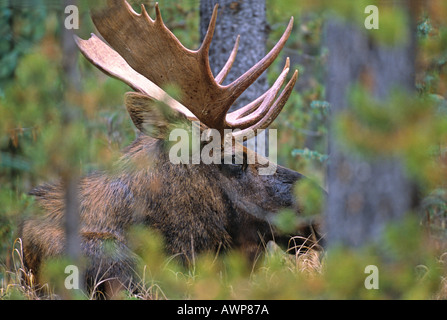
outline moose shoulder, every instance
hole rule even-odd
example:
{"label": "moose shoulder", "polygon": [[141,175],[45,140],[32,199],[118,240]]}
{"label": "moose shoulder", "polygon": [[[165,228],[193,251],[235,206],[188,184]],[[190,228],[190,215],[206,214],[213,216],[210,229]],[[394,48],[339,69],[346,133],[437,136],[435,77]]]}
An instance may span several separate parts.
{"label": "moose shoulder", "polygon": [[[81,51],[89,61],[106,73],[127,83],[138,92],[126,94],[126,107],[141,135],[127,148],[113,170],[95,173],[81,179],[79,183],[80,227],[81,249],[88,262],[85,277],[88,284],[100,274],[127,284],[132,275],[135,256],[128,247],[127,233],[132,226],[139,225],[158,230],[164,237],[165,250],[169,254],[178,254],[186,262],[195,254],[206,251],[222,251],[236,247],[253,259],[266,241],[286,239],[290,236],[279,233],[271,222],[281,208],[294,208],[299,215],[299,205],[294,199],[292,190],[295,182],[303,177],[298,173],[280,166],[270,175],[258,174],[266,163],[257,161],[249,163],[245,159],[259,159],[251,156],[254,152],[244,147],[232,157],[242,157],[242,161],[211,163],[173,163],[169,157],[169,147],[173,144],[167,139],[174,128],[191,128],[191,121],[201,121],[200,130],[215,129],[222,133],[227,129],[238,129],[229,138],[234,139],[268,127],[278,115],[291,93],[297,77],[297,71],[281,91],[289,70],[288,60],[280,76],[270,89],[256,100],[239,110],[231,113],[226,113],[237,98],[277,57],[291,32],[292,20],[278,43],[265,58],[228,86],[221,85],[233,62],[237,51],[237,42],[224,69],[215,77],[210,73],[208,51],[217,17],[217,5],[214,10],[207,34],[200,48],[196,52],[185,49],[162,22],[160,11],[156,5],[156,19],[152,20],[142,6],[142,14],[136,14],[126,1],[108,1],[108,6],[91,14],[95,25],[110,47],[94,35],[88,40],[76,39]],[[64,185],[42,185],[32,191],[41,207],[47,212],[44,217],[28,220],[21,225],[25,265],[38,276],[42,262],[47,258],[62,255],[65,249],[64,220]],[[168,84],[175,84],[181,92],[179,101],[170,97],[160,88]],[[109,245],[112,241],[114,250]]]}

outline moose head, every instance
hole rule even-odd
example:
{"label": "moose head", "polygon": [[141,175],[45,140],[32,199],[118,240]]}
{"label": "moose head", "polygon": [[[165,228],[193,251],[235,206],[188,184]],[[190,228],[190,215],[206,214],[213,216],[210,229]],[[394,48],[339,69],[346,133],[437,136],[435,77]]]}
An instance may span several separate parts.
{"label": "moose head", "polygon": [[[187,50],[163,23],[159,7],[155,4],[156,20],[151,19],[143,6],[139,15],[125,0],[109,1],[107,7],[93,13],[92,18],[98,30],[108,44],[93,34],[89,40],[76,39],[77,44],[86,58],[105,73],[121,80],[136,91],[126,95],[125,104],[133,122],[140,133],[134,142],[124,150],[117,169],[112,172],[97,172],[82,178],[79,184],[80,224],[81,248],[89,263],[86,273],[87,280],[102,272],[105,276],[125,282],[131,277],[134,258],[127,245],[127,234],[130,226],[139,225],[158,230],[164,237],[165,251],[170,254],[180,254],[186,261],[196,253],[237,248],[253,258],[267,241],[291,238],[278,231],[271,221],[282,208],[295,208],[298,215],[300,207],[293,195],[293,184],[303,178],[299,173],[278,165],[270,175],[259,174],[269,161],[245,147],[231,147],[232,164],[224,161],[227,151],[222,156],[222,161],[190,163],[172,163],[169,156],[169,136],[173,128],[190,127],[194,123],[200,124],[197,128],[201,134],[211,129],[221,133],[222,142],[248,138],[267,128],[279,114],[290,95],[297,79],[297,70],[281,91],[290,68],[288,59],[282,72],[271,88],[257,99],[236,111],[227,113],[232,104],[273,62],[284,46],[292,30],[293,17],[280,40],[266,56],[231,84],[221,85],[235,60],[239,37],[226,64],[215,78],[211,72],[208,53],[217,19],[217,4],[214,9],[207,33],[199,49],[195,51]],[[42,218],[25,221],[21,227],[25,264],[37,274],[44,259],[63,254],[65,245],[64,226],[64,192],[61,183],[37,187],[31,192],[48,213]],[[180,91],[177,99],[172,98],[162,88],[174,84]],[[113,252],[105,248],[105,243],[115,243]]]}

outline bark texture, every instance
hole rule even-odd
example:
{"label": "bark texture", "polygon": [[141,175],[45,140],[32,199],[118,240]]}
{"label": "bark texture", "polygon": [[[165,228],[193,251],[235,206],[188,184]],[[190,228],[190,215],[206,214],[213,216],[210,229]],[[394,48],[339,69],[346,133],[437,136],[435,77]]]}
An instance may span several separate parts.
{"label": "bark texture", "polygon": [[[330,128],[329,140],[330,162],[328,169],[328,196],[325,219],[326,223],[328,244],[341,244],[356,248],[370,242],[379,241],[384,228],[389,222],[402,219],[414,206],[414,187],[405,174],[401,161],[390,156],[372,160],[359,158],[343,149],[341,141],[337,140],[336,132]],[[393,46],[385,46],[372,40],[366,29],[360,30],[358,26],[338,20],[328,21],[325,29],[326,43],[329,53],[327,68],[327,99],[332,107],[332,123],[342,111],[349,110],[348,94],[350,87],[368,76],[371,97],[385,101],[394,87],[404,88],[411,94],[414,89],[414,74],[415,70],[414,55],[414,40],[412,36],[400,43]],[[409,25],[408,35],[415,34]],[[387,107],[385,102],[382,107]]]}
{"label": "bark texture", "polygon": [[[241,36],[238,53],[235,62],[231,71],[223,84],[230,83],[241,75],[264,57],[266,52],[265,48],[266,44],[267,36],[266,8],[264,0],[202,0],[200,3],[200,31],[202,40],[207,30],[214,6],[218,2],[219,10],[216,28],[210,50],[209,54],[210,58],[210,63],[213,74],[217,75],[226,62],[232,50],[238,34]],[[268,89],[266,73],[259,77],[257,81],[242,94],[229,111],[233,111],[254,100]]]}

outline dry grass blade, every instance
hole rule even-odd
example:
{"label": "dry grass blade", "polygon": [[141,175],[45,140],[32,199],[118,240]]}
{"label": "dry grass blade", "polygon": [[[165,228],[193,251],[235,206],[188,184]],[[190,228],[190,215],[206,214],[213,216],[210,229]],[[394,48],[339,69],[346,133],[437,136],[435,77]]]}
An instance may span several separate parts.
{"label": "dry grass blade", "polygon": [[13,270],[5,270],[6,277],[2,281],[0,288],[0,299],[16,299],[39,300],[51,300],[59,298],[50,290],[49,284],[37,285],[36,280],[32,270],[27,270],[24,264],[23,255],[23,247],[22,240],[19,238],[14,241],[12,255],[12,262]]}
{"label": "dry grass blade", "polygon": [[311,238],[311,236],[307,237],[295,236],[290,239],[289,244],[289,250],[288,248],[287,253],[294,252],[294,255],[290,255],[291,257],[290,261],[294,263],[291,266],[292,271],[295,271],[306,274],[311,275],[321,274],[323,269],[321,259],[323,251],[321,247],[318,242]]}

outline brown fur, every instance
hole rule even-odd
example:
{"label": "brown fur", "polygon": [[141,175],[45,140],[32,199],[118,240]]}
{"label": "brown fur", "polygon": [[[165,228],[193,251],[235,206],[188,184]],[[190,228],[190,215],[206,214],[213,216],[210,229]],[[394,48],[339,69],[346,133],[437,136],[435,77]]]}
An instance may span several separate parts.
{"label": "brown fur", "polygon": [[[191,122],[178,112],[164,110],[165,106],[155,103],[146,96],[132,94],[126,99],[127,109],[141,134],[126,150],[113,171],[95,173],[81,179],[79,185],[80,227],[81,249],[87,261],[85,279],[90,286],[96,279],[115,278],[126,285],[132,279],[136,258],[127,243],[129,229],[133,226],[140,225],[158,230],[164,237],[165,250],[169,254],[180,254],[184,262],[190,261],[194,254],[209,251],[224,251],[229,248],[238,248],[253,260],[263,242],[282,238],[271,224],[271,219],[281,208],[290,207],[298,210],[298,205],[294,202],[292,188],[301,175],[291,170],[278,166],[275,174],[263,176],[258,174],[259,164],[174,164],[170,162],[168,134],[173,127],[191,127]],[[31,192],[47,214],[43,217],[25,221],[20,228],[26,266],[38,276],[43,262],[50,257],[62,256],[65,251],[64,217],[65,205],[64,186],[60,184],[40,186]],[[244,159],[250,151],[244,148]]]}
{"label": "brown fur", "polygon": [[[164,238],[165,249],[168,254],[178,254],[186,263],[196,254],[208,251],[224,251],[230,248],[238,248],[253,260],[263,242],[282,239],[270,222],[280,208],[289,207],[299,211],[292,195],[293,184],[302,176],[291,170],[278,166],[275,174],[265,176],[258,174],[259,164],[174,164],[169,161],[169,146],[168,135],[174,127],[191,128],[191,123],[186,117],[199,119],[208,126],[222,133],[225,128],[265,128],[275,119],[289,97],[297,78],[297,70],[280,94],[281,84],[269,91],[259,109],[243,111],[250,112],[249,121],[244,124],[245,113],[227,123],[226,112],[237,98],[258,75],[266,69],[280,52],[291,32],[293,17],[278,43],[266,57],[253,67],[250,76],[244,75],[234,85],[220,86],[205,63],[217,13],[217,5],[213,13],[209,34],[199,50],[194,52],[185,49],[162,27],[159,9],[155,6],[157,17],[156,23],[130,12],[124,1],[109,1],[107,10],[92,14],[95,25],[116,51],[112,50],[95,36],[86,41],[78,39],[77,43],[85,56],[103,71],[124,81],[136,90],[147,94],[133,93],[126,95],[126,107],[132,120],[142,134],[126,150],[114,170],[95,173],[81,179],[78,190],[79,198],[81,250],[87,261],[85,279],[90,286],[95,279],[114,278],[125,284],[131,280],[137,258],[128,245],[128,232],[135,225],[158,230]],[[20,228],[26,266],[38,276],[46,259],[63,255],[65,251],[65,186],[59,183],[39,187],[31,192],[46,213],[43,217],[25,221]],[[180,104],[167,96],[160,88],[142,79],[142,75],[162,88],[167,83],[175,83],[181,90]],[[129,30],[129,26],[137,27],[141,32],[130,34],[120,31]],[[283,81],[289,69],[288,59],[283,72]],[[178,69],[174,66],[182,66],[183,73],[176,70],[163,74],[167,70]],[[252,151],[244,149],[244,159],[253,159],[246,155]],[[153,100],[165,101],[169,107]],[[202,123],[200,130],[206,129]]]}
{"label": "brown fur", "polygon": [[[257,174],[257,164],[250,164],[244,171],[239,165],[174,165],[169,161],[164,141],[141,135],[127,150],[120,162],[118,173],[96,173],[82,179],[79,186],[81,221],[80,231],[83,251],[93,266],[110,263],[114,259],[105,256],[102,248],[104,241],[111,240],[117,243],[117,257],[126,257],[113,262],[118,265],[116,271],[108,272],[124,281],[131,275],[128,265],[132,265],[131,255],[126,246],[126,231],[133,225],[144,225],[159,230],[164,237],[167,253],[172,254],[182,253],[185,259],[191,258],[193,253],[226,249],[232,247],[241,248],[249,257],[254,257],[261,241],[267,241],[274,236],[266,214],[276,212],[282,207],[291,207],[293,203],[291,188],[300,175],[286,168],[278,167],[276,174],[271,176],[261,176]],[[48,212],[44,218],[26,221],[21,229],[24,247],[24,257],[27,267],[38,273],[43,259],[64,254],[64,188],[57,184],[38,187],[32,193],[37,197],[39,204]],[[88,276],[92,277],[98,273],[94,267]]]}

